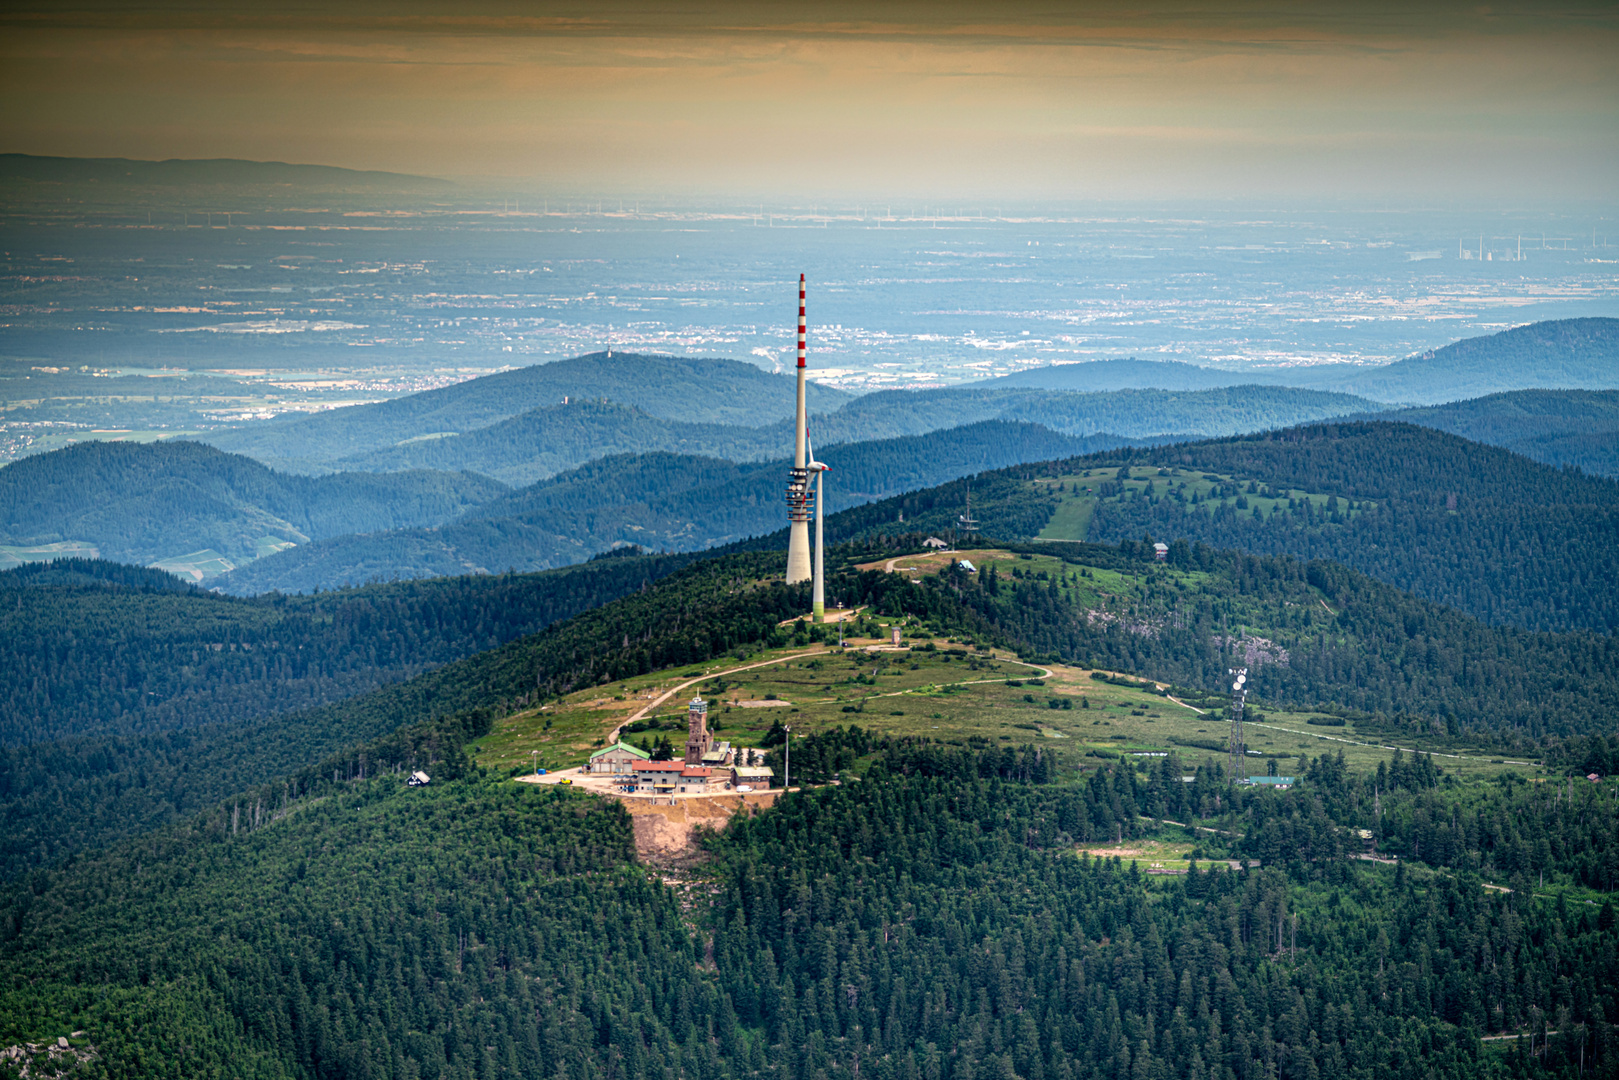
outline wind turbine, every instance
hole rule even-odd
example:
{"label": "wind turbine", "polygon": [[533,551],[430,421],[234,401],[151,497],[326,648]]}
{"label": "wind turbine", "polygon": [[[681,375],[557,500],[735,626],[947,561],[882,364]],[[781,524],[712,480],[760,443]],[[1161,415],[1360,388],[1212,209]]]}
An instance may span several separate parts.
{"label": "wind turbine", "polygon": [[806,470],[815,476],[815,547],[813,568],[812,607],[813,622],[819,624],[825,622],[824,585],[824,501],[822,479],[824,473],[831,467],[815,460],[807,431],[805,436],[806,452]]}

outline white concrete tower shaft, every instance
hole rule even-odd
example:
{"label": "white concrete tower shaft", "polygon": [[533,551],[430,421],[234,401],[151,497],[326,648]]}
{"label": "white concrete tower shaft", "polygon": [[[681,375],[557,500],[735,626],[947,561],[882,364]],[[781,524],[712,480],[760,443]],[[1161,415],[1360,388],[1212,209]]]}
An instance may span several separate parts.
{"label": "white concrete tower shaft", "polygon": [[824,538],[824,496],[822,479],[825,468],[816,470],[816,486],[815,493],[816,515],[812,602],[812,620],[816,623],[825,623]]}
{"label": "white concrete tower shaft", "polygon": [[809,537],[809,517],[812,498],[807,465],[806,360],[806,278],[800,274],[797,344],[797,388],[794,459],[787,492],[790,528],[786,582],[792,584],[812,578]]}
{"label": "white concrete tower shaft", "polygon": [[812,590],[812,622],[825,623],[824,534],[824,498],[823,477],[830,467],[814,458],[812,442],[806,436],[807,468],[814,478],[813,502],[815,518],[815,539]]}

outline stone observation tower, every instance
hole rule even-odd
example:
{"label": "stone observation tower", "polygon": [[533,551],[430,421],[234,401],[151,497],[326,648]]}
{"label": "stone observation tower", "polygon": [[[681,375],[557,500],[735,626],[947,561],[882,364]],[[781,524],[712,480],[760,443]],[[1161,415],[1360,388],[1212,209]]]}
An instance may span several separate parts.
{"label": "stone observation tower", "polygon": [[714,740],[707,727],[707,717],[708,703],[699,697],[690,701],[688,715],[689,727],[684,759],[688,765],[702,765],[704,755],[712,751]]}

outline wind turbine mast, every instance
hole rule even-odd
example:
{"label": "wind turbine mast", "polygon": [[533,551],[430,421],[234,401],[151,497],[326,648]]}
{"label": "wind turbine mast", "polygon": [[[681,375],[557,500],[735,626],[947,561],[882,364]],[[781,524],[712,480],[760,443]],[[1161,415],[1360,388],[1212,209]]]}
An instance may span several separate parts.
{"label": "wind turbine mast", "polygon": [[786,491],[790,525],[786,583],[793,584],[812,578],[808,524],[813,496],[810,490],[807,447],[806,384],[806,278],[801,272],[800,281],[797,338],[797,388],[794,461]]}

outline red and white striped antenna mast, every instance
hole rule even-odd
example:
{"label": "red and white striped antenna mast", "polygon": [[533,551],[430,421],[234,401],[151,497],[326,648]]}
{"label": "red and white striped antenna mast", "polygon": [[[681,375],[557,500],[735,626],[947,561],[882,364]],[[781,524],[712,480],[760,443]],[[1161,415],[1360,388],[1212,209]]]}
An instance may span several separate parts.
{"label": "red and white striped antenna mast", "polygon": [[789,585],[812,578],[808,525],[814,499],[809,480],[807,448],[806,377],[806,277],[801,272],[800,279],[797,335],[796,406],[794,460],[785,495],[789,511],[789,544],[786,580]]}

